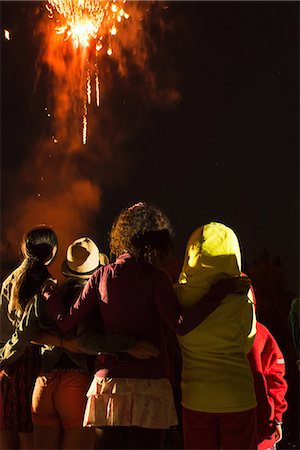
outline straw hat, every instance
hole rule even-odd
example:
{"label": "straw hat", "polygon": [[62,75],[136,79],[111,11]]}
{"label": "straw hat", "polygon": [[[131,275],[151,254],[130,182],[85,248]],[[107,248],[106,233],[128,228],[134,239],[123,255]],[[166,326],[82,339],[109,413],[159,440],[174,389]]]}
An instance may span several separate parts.
{"label": "straw hat", "polygon": [[76,240],[68,247],[67,251],[66,260],[62,263],[61,270],[62,274],[68,277],[85,278],[89,278],[93,272],[101,266],[109,263],[108,257],[104,253],[100,253],[97,246],[89,237],[83,237]]}

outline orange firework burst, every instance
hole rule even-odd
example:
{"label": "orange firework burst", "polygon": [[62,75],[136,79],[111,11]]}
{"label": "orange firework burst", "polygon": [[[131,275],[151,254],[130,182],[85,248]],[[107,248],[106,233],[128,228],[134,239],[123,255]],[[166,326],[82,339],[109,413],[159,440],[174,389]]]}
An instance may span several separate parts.
{"label": "orange firework burst", "polygon": [[[94,86],[95,97],[97,106],[100,106],[100,97],[99,72],[96,58],[99,52],[105,50],[108,55],[112,55],[113,51],[111,39],[117,34],[119,26],[123,19],[128,19],[129,15],[124,8],[126,0],[118,1],[114,0],[110,1],[96,0],[48,0],[46,6],[49,13],[49,17],[54,19],[56,23],[55,29],[57,33],[63,35],[65,41],[71,39],[75,49],[81,49],[82,54],[86,61],[85,92],[83,103],[83,143],[85,144],[87,140],[87,121],[88,105],[91,104],[92,92],[92,86]],[[89,60],[92,54],[95,60],[93,65]],[[90,46],[89,57],[86,51]]]}
{"label": "orange firework burst", "polygon": [[51,17],[54,17],[56,11],[61,17],[57,19],[58,24],[56,30],[58,34],[65,34],[66,40],[72,38],[74,44],[77,49],[79,46],[88,47],[91,39],[97,40],[96,48],[98,52],[103,47],[101,42],[104,37],[109,35],[113,36],[117,34],[118,29],[118,25],[124,18],[128,19],[129,15],[124,9],[124,4],[127,0],[116,2],[116,0],[109,1],[97,0],[48,0],[47,7]]}

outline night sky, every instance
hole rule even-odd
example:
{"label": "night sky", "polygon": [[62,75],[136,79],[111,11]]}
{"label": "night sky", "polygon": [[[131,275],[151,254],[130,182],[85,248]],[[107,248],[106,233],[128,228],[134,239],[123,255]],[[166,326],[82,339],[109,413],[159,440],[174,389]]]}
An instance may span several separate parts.
{"label": "night sky", "polygon": [[[133,63],[129,63],[126,79],[120,77],[113,62],[107,59],[102,62],[110,84],[103,96],[103,109],[94,112],[88,144],[84,152],[76,156],[79,170],[99,186],[101,193],[100,206],[86,223],[83,219],[82,234],[88,234],[99,243],[104,251],[108,251],[107,234],[116,214],[130,203],[141,200],[150,202],[167,212],[175,231],[175,247],[178,255],[182,256],[187,239],[195,228],[209,221],[221,221],[235,230],[241,242],[244,260],[250,263],[266,250],[274,257],[280,256],[288,275],[289,288],[297,291],[299,279],[299,2],[178,2],[159,4],[154,2],[144,22],[149,44],[148,65],[156,80],[155,91],[150,94],[143,73],[138,73]],[[5,240],[7,230],[14,226],[8,212],[32,194],[32,186],[23,180],[22,170],[27,159],[38,157],[38,143],[51,135],[51,128],[44,112],[49,86],[45,71],[37,78],[37,56],[39,52],[39,41],[33,37],[37,15],[35,11],[40,2],[1,2],[1,103],[2,237],[6,250],[11,248]],[[107,141],[117,134],[123,137],[113,141],[111,151],[102,151],[98,144],[108,128]],[[12,41],[4,40],[3,29],[11,29]],[[67,156],[58,154],[54,156],[58,162]],[[55,184],[55,174],[49,183]]]}

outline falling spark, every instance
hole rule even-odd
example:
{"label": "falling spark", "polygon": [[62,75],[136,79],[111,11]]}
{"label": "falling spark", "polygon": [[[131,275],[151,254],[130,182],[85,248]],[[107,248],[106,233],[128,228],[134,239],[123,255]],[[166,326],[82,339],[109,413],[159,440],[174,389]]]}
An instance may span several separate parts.
{"label": "falling spark", "polygon": [[10,40],[12,38],[10,36],[10,32],[9,31],[5,29],[4,32],[4,36],[6,40]]}
{"label": "falling spark", "polygon": [[99,40],[96,45],[96,51],[99,52],[102,48],[103,46],[101,42]]}
{"label": "falling spark", "polygon": [[96,100],[96,104],[98,108],[100,105],[100,86],[98,72],[96,69],[95,78],[95,84]]}
{"label": "falling spark", "polygon": [[85,102],[84,105],[84,109],[83,120],[83,124],[82,141],[84,145],[85,145],[87,141],[87,110],[87,106]]}
{"label": "falling spark", "polygon": [[112,35],[116,35],[117,33],[117,28],[114,26],[113,26],[110,31],[111,36]]}
{"label": "falling spark", "polygon": [[88,104],[91,104],[91,94],[92,90],[91,85],[91,78],[89,70],[88,69],[87,78],[87,98]]}
{"label": "falling spark", "polygon": [[82,141],[84,145],[87,143],[87,116],[85,113],[83,116],[83,126]]}
{"label": "falling spark", "polygon": [[[94,79],[96,106],[100,107],[100,92],[97,62],[96,61],[94,71],[90,74],[89,65],[89,58],[93,55],[95,59],[99,53],[107,44],[106,51],[107,55],[112,55],[113,51],[111,43],[104,38],[117,35],[120,22],[124,19],[128,19],[129,15],[124,9],[125,0],[121,1],[93,0],[48,0],[46,4],[49,18],[55,20],[56,25],[55,29],[57,33],[63,35],[65,41],[71,39],[75,49],[80,49],[82,53],[90,46],[89,56],[86,63],[86,81],[85,85],[86,93],[84,97],[87,99],[87,103],[91,105],[92,91],[92,77]],[[85,144],[87,140],[87,119],[88,113],[86,103],[84,99],[84,111],[82,119],[83,127],[83,143]],[[92,52],[94,48],[94,56]],[[91,46],[92,42],[95,45]]]}

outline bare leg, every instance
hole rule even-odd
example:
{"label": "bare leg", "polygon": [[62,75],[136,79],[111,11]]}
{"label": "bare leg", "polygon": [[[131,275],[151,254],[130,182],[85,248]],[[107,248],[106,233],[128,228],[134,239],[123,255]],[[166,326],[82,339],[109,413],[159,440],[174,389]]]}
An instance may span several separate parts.
{"label": "bare leg", "polygon": [[75,427],[64,430],[63,443],[61,448],[63,449],[86,450],[90,450],[94,449],[95,445],[96,437],[95,429],[92,427]]}
{"label": "bare leg", "polygon": [[34,449],[39,450],[51,449],[56,450],[61,448],[61,446],[63,431],[61,427],[57,426],[38,426],[34,425]]}
{"label": "bare leg", "polygon": [[1,430],[0,433],[0,449],[3,450],[15,450],[20,448],[20,444],[19,439],[18,432],[6,430]]}

